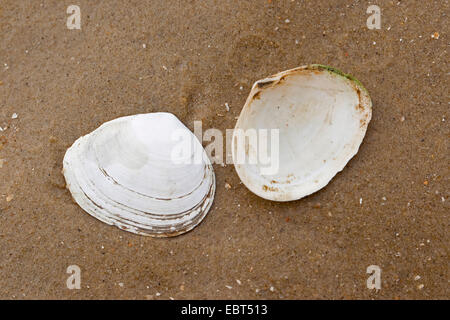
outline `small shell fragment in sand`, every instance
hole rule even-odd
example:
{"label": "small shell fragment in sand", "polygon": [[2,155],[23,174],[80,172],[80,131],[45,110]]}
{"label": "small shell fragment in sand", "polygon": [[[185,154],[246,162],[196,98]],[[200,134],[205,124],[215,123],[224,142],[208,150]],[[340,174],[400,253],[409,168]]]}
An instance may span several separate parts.
{"label": "small shell fragment in sand", "polygon": [[2,168],[5,162],[5,160],[4,159],[0,159],[0,168]]}
{"label": "small shell fragment in sand", "polygon": [[18,114],[17,113],[13,113],[11,117],[13,119],[17,119],[18,118]]}
{"label": "small shell fragment in sand", "polygon": [[432,39],[438,40],[440,36],[441,35],[437,32],[434,32],[431,36]]}
{"label": "small shell fragment in sand", "polygon": [[226,111],[229,112],[230,110],[229,104],[227,103],[225,103]]}
{"label": "small shell fragment in sand", "polygon": [[230,184],[229,183],[225,183],[225,187],[228,191],[229,190],[232,188]]}
{"label": "small shell fragment in sand", "polygon": [[13,200],[14,199],[14,195],[11,194],[6,197],[6,201],[9,202]]}

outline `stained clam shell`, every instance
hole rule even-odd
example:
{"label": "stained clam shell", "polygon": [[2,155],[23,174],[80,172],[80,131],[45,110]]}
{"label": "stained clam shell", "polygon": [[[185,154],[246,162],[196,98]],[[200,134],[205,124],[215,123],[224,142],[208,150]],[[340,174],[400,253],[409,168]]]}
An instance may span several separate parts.
{"label": "stained clam shell", "polygon": [[[257,195],[269,200],[280,201],[288,201],[300,199],[321,189],[340,171],[357,152],[366,132],[372,114],[372,103],[367,91],[357,79],[334,68],[321,65],[309,65],[281,72],[256,82],[253,86],[236,124],[232,142],[232,153],[237,173],[247,188]],[[237,132],[245,132],[250,129],[278,130],[279,138],[277,157],[278,169],[275,173],[265,174],[262,169],[266,164],[258,159],[261,141],[247,140],[238,140]],[[245,149],[247,160],[252,157],[259,160],[254,163],[238,161],[239,148]],[[274,146],[268,145],[268,154],[272,154]]]}
{"label": "stained clam shell", "polygon": [[[136,234],[159,237],[175,236],[187,232],[199,224],[206,215],[212,204],[215,190],[215,178],[212,166],[199,141],[174,115],[167,113],[149,113],[120,118],[107,122],[91,133],[78,139],[67,151],[63,163],[63,171],[67,186],[77,204],[89,214],[106,223]],[[190,138],[183,141],[177,138],[184,137]],[[178,157],[176,150],[181,150]]]}

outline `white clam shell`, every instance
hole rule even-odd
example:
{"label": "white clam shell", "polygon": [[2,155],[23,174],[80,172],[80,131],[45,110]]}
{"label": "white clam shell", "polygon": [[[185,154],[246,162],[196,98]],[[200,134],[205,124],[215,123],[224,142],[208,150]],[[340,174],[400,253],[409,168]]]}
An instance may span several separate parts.
{"label": "white clam shell", "polygon": [[[201,222],[212,205],[215,189],[215,178],[212,166],[202,146],[195,136],[174,115],[167,113],[151,113],[119,118],[104,124],[91,133],[78,139],[66,152],[63,172],[68,188],[77,204],[92,216],[106,223],[137,234],[160,237],[175,236],[189,231]],[[189,138],[183,142],[182,137]]]}
{"label": "white clam shell", "polygon": [[[232,152],[236,170],[243,183],[255,194],[266,199],[277,201],[288,201],[300,199],[323,188],[347,163],[357,153],[365,134],[371,115],[372,102],[366,89],[356,79],[333,68],[321,65],[308,65],[282,72],[255,83],[237,121],[232,142]],[[261,170],[266,164],[262,164],[256,151],[260,145],[251,141],[238,142],[236,135],[238,130],[244,131],[251,129],[279,129],[279,138],[278,169],[275,173],[263,174]],[[237,162],[238,145],[244,143],[247,157],[253,156],[259,159],[257,163]]]}

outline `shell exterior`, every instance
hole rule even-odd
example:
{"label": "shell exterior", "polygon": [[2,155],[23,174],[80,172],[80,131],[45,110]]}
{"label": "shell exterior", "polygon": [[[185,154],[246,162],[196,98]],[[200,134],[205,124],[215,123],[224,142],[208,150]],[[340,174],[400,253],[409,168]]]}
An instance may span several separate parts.
{"label": "shell exterior", "polygon": [[[215,189],[215,178],[212,166],[201,144],[189,129],[184,126],[174,115],[167,113],[149,113],[115,119],[104,124],[91,133],[78,139],[66,152],[63,172],[68,188],[77,204],[92,216],[106,223],[136,234],[160,237],[176,236],[192,229],[201,222],[212,205]],[[174,152],[181,142],[175,138],[177,133],[190,137],[191,149],[181,161],[174,161]]]}
{"label": "shell exterior", "polygon": [[[232,142],[232,152],[236,170],[243,183],[255,194],[266,199],[277,201],[288,201],[300,199],[323,188],[347,163],[357,152],[366,132],[371,116],[372,103],[367,91],[358,80],[331,67],[320,65],[308,65],[278,73],[255,83],[237,121]],[[260,173],[263,165],[260,161],[256,163],[236,163],[238,142],[236,135],[237,129],[245,130],[252,129],[278,129],[279,135],[278,154],[279,168],[276,173],[268,175]],[[258,146],[247,140],[245,146],[247,155],[252,156]]]}

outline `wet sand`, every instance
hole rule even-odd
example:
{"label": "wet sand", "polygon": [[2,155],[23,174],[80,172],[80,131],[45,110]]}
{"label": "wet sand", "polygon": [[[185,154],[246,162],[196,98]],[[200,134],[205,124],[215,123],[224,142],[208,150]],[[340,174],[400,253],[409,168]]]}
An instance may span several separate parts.
{"label": "wet sand", "polygon": [[[448,299],[449,200],[448,105],[448,3],[441,1],[382,1],[381,6],[381,30],[368,30],[366,23],[368,2],[362,1],[84,1],[75,2],[81,9],[81,30],[68,30],[66,25],[68,1],[19,1],[5,0],[0,3],[0,145],[0,229],[0,298],[7,299],[234,299]],[[155,239],[134,235],[101,223],[84,212],[72,201],[61,172],[64,152],[77,138],[97,128],[102,123],[121,116],[158,111],[174,112],[191,130],[195,120],[203,120],[203,129],[216,128],[224,131],[233,127],[253,82],[270,74],[309,63],[328,64],[353,75],[365,85],[373,99],[373,117],[359,152],[326,188],[304,199],[288,203],[275,203],[258,198],[240,183],[232,165],[215,166],[217,189],[214,205],[203,223],[187,234],[169,239]],[[371,265],[381,266],[382,289],[377,291],[366,288],[366,268]],[[68,290],[66,284],[68,265],[78,265],[81,269],[81,290]]]}

